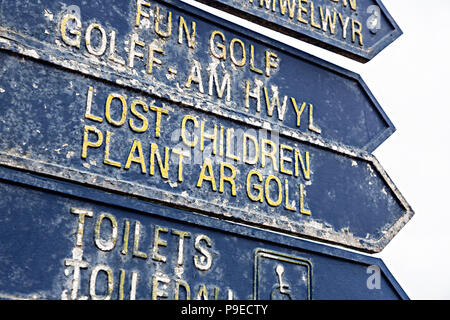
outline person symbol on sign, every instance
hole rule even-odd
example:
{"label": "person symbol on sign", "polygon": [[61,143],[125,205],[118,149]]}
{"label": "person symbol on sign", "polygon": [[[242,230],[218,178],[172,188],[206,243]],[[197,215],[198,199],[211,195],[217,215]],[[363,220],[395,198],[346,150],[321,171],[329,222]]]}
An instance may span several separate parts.
{"label": "person symbol on sign", "polygon": [[281,295],[283,295],[287,296],[289,300],[293,300],[290,294],[290,290],[289,285],[283,281],[282,277],[284,273],[284,269],[283,265],[279,264],[277,264],[276,268],[275,266],[275,271],[277,275],[278,281],[278,285],[274,287],[271,294],[271,298],[272,300],[276,300],[277,292]]}

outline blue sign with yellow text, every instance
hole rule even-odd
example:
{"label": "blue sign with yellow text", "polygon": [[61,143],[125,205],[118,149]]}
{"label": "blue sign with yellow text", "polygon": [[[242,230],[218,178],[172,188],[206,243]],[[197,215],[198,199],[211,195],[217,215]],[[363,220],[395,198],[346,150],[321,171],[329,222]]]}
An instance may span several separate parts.
{"label": "blue sign with yellow text", "polygon": [[411,216],[413,212],[375,158],[364,152],[285,136],[278,133],[184,106],[79,74],[48,66],[39,62],[0,52],[3,65],[0,86],[3,90],[2,97],[0,136],[0,163],[129,195],[193,209],[198,212],[218,217],[257,225],[366,251],[380,251]]}
{"label": "blue sign with yellow text", "polygon": [[369,61],[401,35],[402,31],[386,9],[380,0],[269,0],[196,0],[221,9],[263,26],[332,51],[363,63]]}
{"label": "blue sign with yellow text", "polygon": [[[107,192],[11,169],[0,167],[0,258],[0,299],[127,300],[263,300],[373,299],[409,299],[380,259],[358,254],[255,228],[204,216],[194,216],[188,211],[130,197]],[[180,308],[177,312],[179,316],[194,311]],[[252,314],[258,312],[255,306],[244,311]],[[216,308],[216,317],[228,310]],[[235,308],[237,302],[229,301],[229,305]]]}
{"label": "blue sign with yellow text", "polygon": [[92,77],[110,81],[122,86],[143,92],[187,106],[237,120],[243,123],[320,143],[324,141],[371,152],[394,132],[395,128],[359,75],[316,58],[305,53],[234,25],[178,1],[109,1],[112,10],[103,11],[103,1],[73,1],[65,3],[50,1],[28,4],[26,14],[16,2],[4,0],[0,2],[0,48],[43,61]]}
{"label": "blue sign with yellow text", "polygon": [[230,24],[176,1],[150,1],[110,1],[111,10],[102,10],[101,1],[63,3],[50,1],[29,4],[26,16],[15,1],[0,1],[0,136],[0,164],[43,175],[189,210],[194,217],[202,214],[369,252],[380,252],[413,215],[413,211],[376,159],[369,153],[394,131],[393,126],[358,75]]}

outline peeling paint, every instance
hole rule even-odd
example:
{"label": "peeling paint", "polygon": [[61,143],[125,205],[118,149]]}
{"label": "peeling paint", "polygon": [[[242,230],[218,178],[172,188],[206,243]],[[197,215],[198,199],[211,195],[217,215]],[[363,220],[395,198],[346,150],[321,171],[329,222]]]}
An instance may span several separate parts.
{"label": "peeling paint", "polygon": [[[243,99],[233,99],[228,103],[208,94],[205,81],[203,94],[194,82],[189,89],[181,77],[181,70],[178,66],[168,63],[176,72],[165,71],[160,79],[141,70],[127,67],[71,48],[59,40],[60,36],[38,39],[23,33],[27,31],[9,29],[2,26],[0,30],[0,53],[7,51],[24,57],[24,64],[33,59],[43,61],[47,67],[57,70],[66,74],[64,90],[71,91],[73,96],[65,94],[65,101],[56,99],[44,107],[43,114],[48,118],[42,123],[38,116],[30,120],[30,130],[45,136],[43,128],[47,120],[62,127],[58,135],[50,136],[58,141],[36,145],[28,134],[21,135],[24,152],[19,148],[5,148],[0,151],[0,164],[81,183],[94,187],[104,189],[170,205],[184,207],[199,213],[315,239],[371,252],[378,251],[391,239],[413,214],[412,210],[374,157],[361,148],[379,144],[393,129],[360,79],[355,75],[323,62],[308,58],[300,52],[292,52],[265,44],[285,59],[275,66],[281,69],[285,60],[296,58],[292,63],[295,67],[298,60],[307,61],[310,67],[321,72],[331,72],[334,78],[347,81],[341,90],[348,87],[369,99],[364,106],[368,113],[376,113],[386,125],[376,136],[375,142],[371,137],[361,145],[355,146],[337,136],[326,136],[327,128],[321,121],[326,121],[325,116],[317,120],[324,134],[319,134],[278,122],[276,110],[272,118],[259,112],[245,111]],[[106,88],[95,93],[99,96],[110,90],[126,92],[127,99],[143,96],[152,105],[165,106],[171,115],[167,118],[174,124],[172,131],[179,128],[179,123],[183,114],[191,114],[212,123],[233,128],[269,131],[283,142],[311,152],[313,165],[311,169],[313,180],[302,181],[306,189],[315,188],[322,170],[315,167],[315,161],[329,159],[343,166],[348,164],[356,172],[368,172],[366,179],[360,184],[370,186],[370,192],[379,192],[393,208],[398,201],[404,214],[394,225],[388,224],[378,231],[377,236],[368,238],[340,226],[335,229],[329,222],[310,216],[302,216],[297,199],[297,212],[291,216],[283,214],[266,204],[264,209],[246,199],[237,201],[212,192],[201,194],[195,183],[197,179],[193,174],[195,166],[188,167],[192,175],[189,179],[190,189],[184,190],[185,185],[171,180],[161,183],[149,182],[151,177],[147,176],[145,181],[139,177],[128,178],[125,171],[111,171],[113,175],[108,175],[104,162],[105,157],[85,160],[80,159],[83,126],[92,123],[82,118],[78,123],[62,115],[79,110],[73,119],[82,117],[86,100],[84,95],[88,84]],[[252,79],[252,86],[264,87],[272,95],[282,95],[283,87],[262,75],[263,81],[258,78]],[[176,56],[191,65],[194,58],[203,53],[187,51],[187,57]],[[327,114],[327,105],[315,104],[315,114]],[[219,64],[214,61],[204,64],[205,69],[222,68],[225,62]],[[58,23],[51,12],[58,12],[53,9],[46,9],[45,19]],[[42,80],[31,84],[37,91],[44,90],[46,82]],[[169,140],[160,138],[154,142],[170,147],[175,143]],[[248,167],[238,165],[236,172],[241,176],[246,174]],[[4,144],[15,142],[15,138],[2,134]],[[25,81],[16,81],[12,89],[26,91],[21,87]],[[240,184],[237,194],[246,196],[246,189]],[[124,138],[113,128],[107,128],[117,137]],[[279,203],[280,209],[286,204],[294,206],[295,201]],[[46,90],[48,97],[56,96],[54,90]],[[337,197],[333,191],[326,190],[330,198]],[[10,92],[7,86],[2,83],[3,93]],[[130,135],[126,138],[131,141],[140,137]],[[70,150],[61,150],[61,145],[70,146]],[[277,70],[276,76],[283,77],[282,72]],[[44,66],[34,61],[36,68]],[[68,141],[68,136],[75,137],[74,141]],[[266,104],[263,93],[260,100]],[[305,197],[311,196],[311,192],[305,192]],[[307,209],[315,206],[308,203]],[[237,81],[242,84],[243,76]],[[123,148],[131,149],[124,143]],[[126,52],[130,43],[126,42]],[[295,193],[299,195],[298,186]],[[237,34],[242,38],[246,35]],[[56,151],[57,157],[51,151]]]}

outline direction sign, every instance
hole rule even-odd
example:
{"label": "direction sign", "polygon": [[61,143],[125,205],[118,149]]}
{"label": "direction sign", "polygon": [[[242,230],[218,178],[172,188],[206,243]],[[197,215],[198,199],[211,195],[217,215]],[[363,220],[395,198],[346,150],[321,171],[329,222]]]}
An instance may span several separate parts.
{"label": "direction sign", "polygon": [[409,299],[380,259],[353,253],[287,236],[204,216],[195,216],[183,210],[61,181],[0,167],[0,190],[2,197],[0,204],[0,254],[3,262],[0,266],[0,299],[92,299],[99,300],[158,299],[202,300],[229,299],[277,299]]}
{"label": "direction sign", "polygon": [[197,1],[218,8],[274,30],[335,52],[363,63],[369,61],[403,33],[384,6],[380,0],[317,0],[311,1],[303,0],[198,0]]}
{"label": "direction sign", "polygon": [[0,121],[0,160],[1,164],[134,196],[192,209],[197,212],[289,233],[371,252],[380,251],[413,215],[412,210],[377,161],[372,155],[327,142],[313,140],[300,135],[282,135],[244,122],[182,105],[118,85],[54,67],[40,61],[0,52],[2,73],[0,79],[1,96]]}
{"label": "direction sign", "polygon": [[26,15],[14,0],[2,0],[0,14],[0,48],[81,73],[91,78],[107,80],[128,88],[149,93],[157,97],[270,130],[278,131],[282,134],[301,136],[318,142],[325,141],[371,152],[394,132],[394,127],[365,84],[358,75],[263,36],[249,31],[178,1],[107,1],[115,9],[104,10],[104,1],[96,0],[87,2],[79,0],[67,2],[43,1],[27,5]]}
{"label": "direction sign", "polygon": [[[246,33],[223,21],[213,21],[199,11],[188,12],[182,3],[137,1],[127,2],[117,1],[111,11],[98,10],[101,2],[76,3],[70,6],[54,2],[31,4],[25,17],[13,1],[2,1],[0,101],[0,164],[163,203],[184,207],[199,213],[259,226],[371,252],[380,251],[413,215],[412,210],[373,156],[354,147],[371,150],[392,132],[393,127],[358,76],[297,51],[271,43],[265,38]],[[257,51],[260,55],[261,66],[256,64]]]}

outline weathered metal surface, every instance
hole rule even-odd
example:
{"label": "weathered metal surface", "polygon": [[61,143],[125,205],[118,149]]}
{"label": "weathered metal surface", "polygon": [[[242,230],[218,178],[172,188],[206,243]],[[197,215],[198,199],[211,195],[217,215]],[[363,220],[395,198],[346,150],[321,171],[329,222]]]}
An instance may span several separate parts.
{"label": "weathered metal surface", "polygon": [[381,260],[271,232],[204,216],[194,217],[190,212],[99,190],[0,167],[0,242],[0,299],[192,299],[266,299],[409,299]]}
{"label": "weathered metal surface", "polygon": [[237,118],[231,119],[177,104],[116,85],[53,67],[41,62],[0,52],[2,63],[0,81],[1,92],[0,125],[0,164],[28,170],[109,190],[189,208],[214,216],[269,228],[371,252],[380,251],[412,216],[412,210],[374,157],[367,153],[312,139],[293,132],[290,137],[249,125]]}
{"label": "weathered metal surface", "polygon": [[394,127],[362,80],[358,75],[263,36],[232,24],[178,1],[107,1],[109,10],[104,10],[104,1],[74,1],[66,2],[44,1],[28,3],[25,12],[23,6],[15,0],[1,0],[0,5],[0,48],[54,64],[96,78],[112,81],[125,87],[141,90],[159,97],[216,114],[241,120],[249,124],[276,131],[300,134],[315,140],[322,140],[365,150],[371,152],[394,132]]}
{"label": "weathered metal surface", "polygon": [[[184,4],[136,1],[111,3],[111,11],[100,10],[100,1],[70,5],[52,2],[29,5],[26,16],[15,1],[2,1],[0,8],[1,23],[0,124],[0,160],[2,164],[113,191],[192,209],[198,212],[372,252],[380,251],[412,216],[413,212],[374,157],[367,153],[345,146],[372,147],[383,141],[392,126],[357,76],[314,58],[270,45],[265,38],[248,36],[230,29],[231,25],[221,21],[214,23],[196,12],[188,13]],[[215,33],[238,47],[240,43],[250,49],[243,70],[235,62],[217,58],[219,47],[211,35]],[[258,74],[255,64],[257,53],[265,53],[266,68]],[[297,95],[299,90],[309,98],[300,100]],[[229,88],[234,93],[225,105]],[[238,56],[228,50],[227,59]],[[229,79],[230,86],[222,82],[217,79]],[[223,66],[223,73],[211,72]],[[259,94],[252,87],[258,83]],[[161,30],[165,20],[166,34]]]}
{"label": "weathered metal surface", "polygon": [[380,0],[264,0],[196,0],[208,5],[216,7],[261,25],[332,51],[363,63],[369,61],[401,35],[402,31],[386,9]]}

